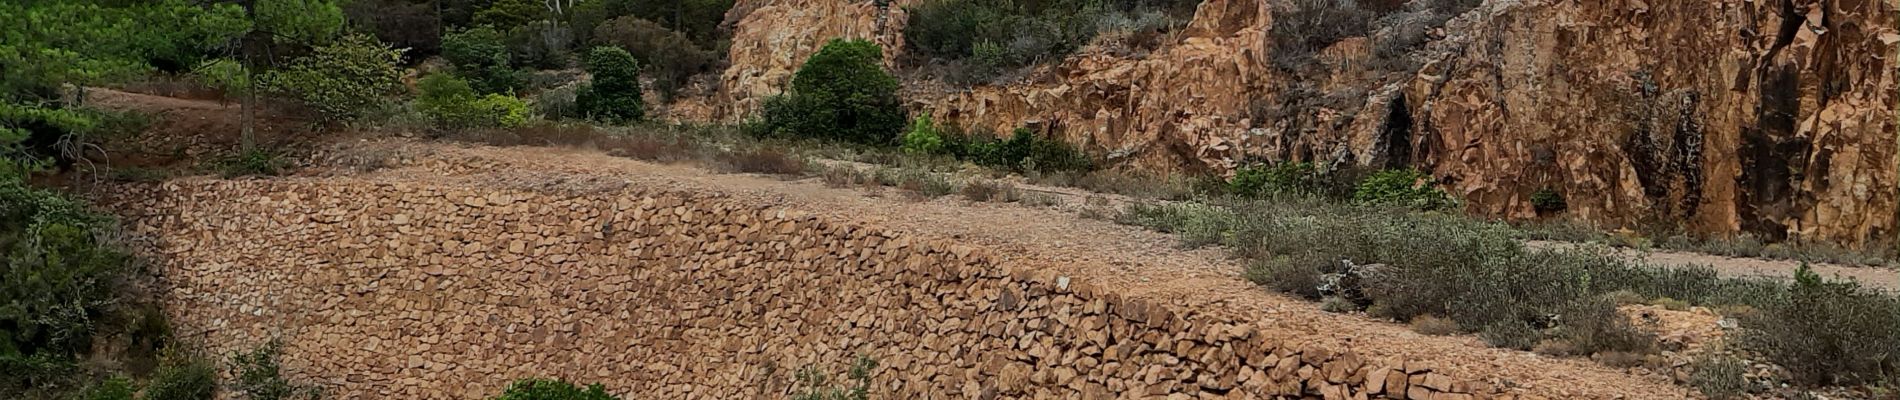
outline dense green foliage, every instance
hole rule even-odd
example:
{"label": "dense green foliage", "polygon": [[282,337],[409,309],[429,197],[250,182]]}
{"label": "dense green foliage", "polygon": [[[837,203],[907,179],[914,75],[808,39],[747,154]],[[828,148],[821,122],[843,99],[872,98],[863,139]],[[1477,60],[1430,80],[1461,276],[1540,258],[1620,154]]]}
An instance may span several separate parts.
{"label": "dense green foliage", "polygon": [[576,95],[577,108],[590,119],[612,123],[634,122],[644,119],[644,106],[638,72],[639,64],[627,50],[614,47],[596,47],[589,52],[586,67],[594,79]]}
{"label": "dense green foliage", "polygon": [[326,120],[343,121],[356,119],[380,104],[384,96],[394,93],[400,88],[400,71],[396,66],[401,58],[401,51],[390,48],[366,35],[348,35],[332,44],[316,47],[312,54],[295,59],[288,66],[264,76],[261,83],[271,91],[300,99],[306,105],[320,112]]}
{"label": "dense green foliage", "polygon": [[357,31],[368,33],[396,48],[408,49],[404,55],[411,62],[439,54],[441,50],[442,21],[437,15],[435,0],[353,0],[343,5],[343,10],[350,25]]}
{"label": "dense green foliage", "polygon": [[89,213],[84,206],[52,192],[27,187],[17,179],[0,178],[0,249],[5,252],[6,261],[0,270],[0,328],[0,357],[20,357],[41,354],[64,356],[79,354],[89,350],[95,327],[118,299],[117,287],[125,273],[125,256],[107,246],[94,232],[110,222]]}
{"label": "dense green foliage", "polygon": [[1415,169],[1396,169],[1375,172],[1359,183],[1353,195],[1353,200],[1360,203],[1393,205],[1422,210],[1446,209],[1455,206],[1455,201],[1442,190],[1433,185],[1434,181],[1430,175]]}
{"label": "dense green foliage", "polygon": [[897,80],[882,68],[882,50],[876,44],[862,40],[833,39],[805,62],[793,76],[790,90],[785,94],[767,99],[763,105],[763,124],[756,133],[775,136],[819,138],[874,145],[893,145],[905,123],[905,112],[897,95],[898,85]]}
{"label": "dense green foliage", "polygon": [[708,70],[716,56],[709,51],[700,49],[685,35],[668,29],[655,22],[631,16],[624,16],[606,22],[595,29],[594,40],[595,44],[614,46],[628,51],[646,70],[646,75],[653,78],[654,88],[664,96],[672,96],[694,75]]}
{"label": "dense green foliage", "polygon": [[443,39],[443,57],[455,67],[459,75],[466,77],[475,91],[482,94],[509,92],[522,86],[521,79],[514,68],[501,32],[488,27],[478,27],[446,34]]}
{"label": "dense green foliage", "polygon": [[524,26],[531,22],[541,20],[547,17],[547,10],[540,0],[494,0],[492,4],[485,9],[475,13],[473,19],[474,24],[490,26],[498,30],[505,31]]}
{"label": "dense green foliage", "polygon": [[177,70],[191,67],[206,57],[209,53],[250,28],[240,9],[227,3],[205,8],[180,0],[167,0],[123,6],[113,6],[93,1],[0,2],[0,21],[14,21],[0,28],[0,95],[16,100],[25,95],[48,99],[59,84],[95,85],[113,82],[151,70],[155,64]]}
{"label": "dense green foliage", "polygon": [[911,127],[902,138],[901,149],[907,153],[919,155],[941,154],[946,152],[946,144],[943,133],[937,128],[928,114],[923,114],[913,119]]}
{"label": "dense green foliage", "polygon": [[296,43],[322,45],[337,36],[345,25],[343,11],[336,0],[260,0],[255,3],[253,27],[271,36],[272,40],[281,43]]}
{"label": "dense green foliage", "polygon": [[514,382],[499,396],[492,400],[619,400],[619,398],[606,393],[604,387],[599,384],[591,384],[583,389],[563,380],[535,379],[522,379]]}
{"label": "dense green foliage", "polygon": [[597,43],[610,38],[590,37],[601,26],[612,20],[629,17],[652,21],[668,29],[686,35],[697,47],[723,52],[723,46],[719,43],[723,38],[720,24],[725,20],[727,11],[733,6],[733,0],[686,0],[664,1],[632,0],[596,0],[583,2],[576,6],[572,22],[577,34],[584,35],[581,39],[591,43]]}
{"label": "dense green foliage", "polygon": [[952,135],[946,145],[947,151],[960,159],[968,160],[978,164],[1018,172],[1029,172],[1084,171],[1092,168],[1091,159],[1072,146],[1058,139],[1039,136],[1024,128],[1017,128],[1008,139],[1000,140],[987,134],[971,135]]}
{"label": "dense green foliage", "polygon": [[1314,163],[1306,162],[1286,162],[1274,164],[1259,164],[1238,168],[1228,183],[1228,192],[1235,195],[1250,197],[1281,194],[1292,194],[1315,195],[1319,193],[1323,176]]}
{"label": "dense green foliage", "polygon": [[953,80],[978,81],[992,77],[1006,69],[1059,59],[1089,43],[1099,35],[1155,38],[1179,19],[1168,15],[1186,16],[1197,1],[1125,1],[1069,0],[1034,1],[1008,0],[927,0],[910,8],[904,35],[910,46],[923,55],[954,62],[967,69],[967,76],[956,76]]}
{"label": "dense green foliage", "polygon": [[[202,7],[180,0],[123,4],[89,1],[39,2],[0,2],[0,21],[18,21],[23,23],[0,24],[0,158],[0,178],[73,160],[88,131],[101,125],[94,114],[82,109],[85,86],[113,83],[153,70],[155,66],[176,70],[191,67],[251,27],[240,9],[227,5]],[[61,86],[69,83],[80,89],[76,93],[62,94]]]}
{"label": "dense green foliage", "polygon": [[507,128],[523,126],[528,122],[528,107],[525,102],[511,96],[495,93],[477,95],[468,82],[448,73],[436,73],[423,78],[418,84],[419,94],[415,101],[420,111],[431,119],[438,128],[447,129],[488,128]]}

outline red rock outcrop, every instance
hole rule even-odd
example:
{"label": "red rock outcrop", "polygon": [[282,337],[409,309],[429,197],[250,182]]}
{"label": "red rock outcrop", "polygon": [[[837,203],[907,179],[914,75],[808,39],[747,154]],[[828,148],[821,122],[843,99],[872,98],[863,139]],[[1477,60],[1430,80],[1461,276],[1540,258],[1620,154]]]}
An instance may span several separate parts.
{"label": "red rock outcrop", "polygon": [[[1491,1],[1430,32],[1435,41],[1409,56],[1425,65],[1414,73],[1380,75],[1360,68],[1373,51],[1365,38],[1343,40],[1314,57],[1330,74],[1322,79],[1290,76],[1274,68],[1272,0],[1206,0],[1186,27],[1153,52],[1126,56],[1090,47],[1017,83],[953,90],[931,82],[908,82],[913,109],[965,127],[1001,132],[1028,125],[1080,145],[1119,166],[1161,171],[1224,172],[1247,160],[1313,160],[1383,166],[1411,165],[1431,172],[1479,215],[1513,218],[1536,217],[1528,197],[1541,189],[1564,195],[1571,215],[1613,227],[1662,223],[1712,235],[1748,232],[1775,239],[1803,239],[1875,246],[1895,240],[1900,212],[1900,124],[1894,120],[1900,93],[1895,2],[1869,0]],[[870,38],[886,46],[888,61],[902,55],[902,6],[840,0],[763,0],[735,7],[733,45],[719,91],[675,105],[674,118],[734,121],[756,108],[759,98],[778,92],[802,59],[831,37]],[[1358,95],[1357,107],[1302,104],[1259,121],[1261,104],[1281,106],[1295,84]]]}

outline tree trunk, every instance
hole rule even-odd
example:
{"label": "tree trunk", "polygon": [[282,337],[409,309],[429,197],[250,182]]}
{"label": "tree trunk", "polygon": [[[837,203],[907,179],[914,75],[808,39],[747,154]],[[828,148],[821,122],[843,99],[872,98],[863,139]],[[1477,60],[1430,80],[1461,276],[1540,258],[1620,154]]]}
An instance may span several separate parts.
{"label": "tree trunk", "polygon": [[[242,55],[242,69],[245,77],[243,99],[241,103],[241,127],[240,150],[245,153],[249,153],[255,149],[254,125],[254,109],[256,105],[256,85],[255,62],[254,58],[256,41],[255,26],[252,32],[245,33],[240,39],[240,51]],[[255,6],[256,0],[243,1],[243,7],[248,20],[255,21]]]}

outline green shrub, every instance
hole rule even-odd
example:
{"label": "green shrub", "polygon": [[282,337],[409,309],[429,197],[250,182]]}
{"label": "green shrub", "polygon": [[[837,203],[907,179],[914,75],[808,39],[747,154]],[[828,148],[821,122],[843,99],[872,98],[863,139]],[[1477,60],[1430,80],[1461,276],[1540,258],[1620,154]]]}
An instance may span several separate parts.
{"label": "green shrub", "polygon": [[248,352],[231,355],[231,375],[237,377],[236,388],[244,394],[248,400],[318,399],[322,397],[321,389],[314,386],[296,384],[283,377],[278,359],[282,346],[281,342],[273,340]]}
{"label": "green shrub", "polygon": [[785,94],[768,99],[763,105],[763,126],[760,133],[767,135],[827,139],[874,145],[891,145],[905,124],[905,112],[897,95],[898,82],[882,68],[882,50],[876,44],[863,40],[834,39],[805,61],[793,77],[790,90]]}
{"label": "green shrub", "polygon": [[456,70],[459,75],[468,77],[471,88],[480,94],[509,92],[522,87],[522,79],[514,68],[502,32],[490,27],[483,26],[447,33],[442,40],[442,55]]}
{"label": "green shrub", "polygon": [[961,159],[970,161],[980,165],[1020,172],[1065,172],[1086,171],[1093,168],[1092,161],[1082,152],[1059,140],[1037,136],[1026,128],[1018,128],[1008,140],[1000,140],[988,135],[947,135],[945,145],[946,151]]}
{"label": "green shrub", "polygon": [[511,28],[505,31],[504,40],[512,65],[523,70],[518,73],[525,75],[528,68],[535,68],[555,70],[567,68],[572,57],[569,48],[573,38],[570,30],[564,25],[545,20],[529,22],[525,25]]}
{"label": "green shrub", "polygon": [[796,400],[865,400],[869,398],[870,380],[873,371],[877,366],[877,362],[869,357],[860,356],[853,363],[848,372],[848,377],[852,382],[852,386],[837,386],[826,373],[813,366],[802,368],[795,373],[798,388],[792,398]]}
{"label": "green shrub", "polygon": [[540,0],[494,0],[491,5],[473,15],[473,22],[478,25],[491,26],[503,31],[526,25],[531,22],[541,20],[547,17],[547,8]]}
{"label": "green shrub", "polygon": [[938,130],[928,114],[922,114],[913,120],[910,130],[903,136],[901,150],[907,153],[917,155],[943,154],[947,148],[942,134]]}
{"label": "green shrub", "polygon": [[1688,384],[1713,400],[1726,400],[1740,398],[1748,392],[1748,383],[1745,377],[1748,365],[1743,361],[1731,356],[1706,354],[1697,358],[1689,364],[1690,375]]}
{"label": "green shrub", "polygon": [[1889,380],[1900,376],[1900,337],[1900,304],[1895,298],[1868,290],[1851,281],[1831,282],[1824,279],[1803,263],[1796,272],[1794,282],[1783,292],[1766,298],[1754,305],[1760,312],[1741,320],[1744,331],[1742,343],[1749,349],[1758,352],[1774,363],[1788,369],[1797,383],[1816,385],[1849,385]]}
{"label": "green shrub", "polygon": [[261,148],[254,148],[247,150],[242,150],[217,162],[220,171],[225,179],[245,176],[279,176],[289,164],[277,151]]}
{"label": "green shrub", "polygon": [[1430,176],[1416,169],[1403,169],[1381,171],[1373,174],[1359,184],[1353,195],[1354,201],[1364,204],[1379,204],[1399,206],[1422,210],[1436,210],[1452,207],[1455,203],[1445,192],[1435,187]]}
{"label": "green shrub", "polygon": [[601,384],[592,384],[583,389],[563,380],[535,379],[522,379],[514,382],[499,396],[492,400],[620,400],[617,396],[608,395]]}
{"label": "green shrub", "polygon": [[1062,0],[1035,2],[1004,0],[927,0],[910,7],[904,35],[910,47],[925,56],[952,61],[959,68],[968,68],[963,73],[952,76],[952,80],[967,82],[986,80],[1005,70],[1047,61],[1058,60],[1087,44],[1103,31],[1126,35],[1138,29],[1133,21],[1152,21],[1142,25],[1163,30],[1170,24],[1154,8],[1185,8],[1194,6],[1191,2]]}
{"label": "green shrub", "polygon": [[149,380],[141,400],[212,400],[217,390],[217,375],[212,363],[196,356],[179,354],[174,354],[167,357],[165,361]]}
{"label": "green shrub", "polygon": [[293,60],[289,66],[269,73],[263,79],[264,86],[274,92],[298,98],[305,104],[321,113],[326,120],[343,121],[355,119],[376,108],[381,102],[382,96],[396,92],[400,86],[401,72],[397,67],[402,51],[390,48],[367,35],[351,34],[333,44],[315,48],[312,54]]}
{"label": "green shrub", "polygon": [[1551,213],[1560,212],[1567,209],[1567,204],[1563,196],[1559,193],[1552,189],[1544,188],[1533,193],[1529,199],[1533,207],[1537,212],[1544,213]]}
{"label": "green shrub", "polygon": [[668,29],[652,21],[633,16],[624,16],[607,21],[595,29],[592,43],[618,47],[628,51],[646,70],[648,76],[653,78],[654,89],[667,98],[671,98],[695,75],[708,70],[717,56],[710,51],[699,48],[682,33]]}
{"label": "green shrub", "polygon": [[79,383],[79,378],[83,376],[74,357],[63,355],[57,356],[45,353],[32,355],[8,354],[0,354],[0,371],[8,371],[0,376],[0,393],[23,393],[25,398],[60,398],[59,394]]}
{"label": "green shrub", "polygon": [[96,232],[111,222],[87,211],[85,206],[52,192],[31,188],[19,180],[0,177],[0,221],[0,250],[5,252],[7,262],[0,264],[0,356],[22,356],[45,355],[57,358],[84,353],[90,349],[97,325],[119,298],[118,288],[125,274],[126,256],[107,245]]}
{"label": "green shrub", "polygon": [[468,82],[448,73],[436,73],[423,78],[418,84],[419,93],[416,103],[420,111],[431,119],[438,128],[447,129],[490,128],[508,128],[525,126],[529,118],[528,104],[512,96],[493,93],[481,96],[476,95]]}
{"label": "green shrub", "polygon": [[587,55],[586,70],[594,76],[592,82],[577,93],[577,106],[588,118],[602,122],[621,123],[644,120],[644,106],[638,73],[639,65],[626,50],[614,47],[595,47]]}
{"label": "green shrub", "polygon": [[82,391],[78,399],[84,400],[134,400],[137,389],[129,378],[121,376],[114,376],[102,381],[97,382]]}
{"label": "green shrub", "polygon": [[1318,194],[1319,188],[1320,172],[1312,162],[1287,162],[1275,164],[1258,164],[1237,169],[1234,176],[1228,183],[1228,192],[1235,195],[1251,197],[1272,194]]}
{"label": "green shrub", "polygon": [[611,20],[625,16],[647,20],[685,35],[698,47],[718,52],[723,50],[723,30],[719,27],[734,4],[734,0],[689,0],[667,1],[635,0],[596,0],[580,2],[574,6],[572,23],[583,42],[596,43],[600,38],[587,36],[597,31],[599,26]]}

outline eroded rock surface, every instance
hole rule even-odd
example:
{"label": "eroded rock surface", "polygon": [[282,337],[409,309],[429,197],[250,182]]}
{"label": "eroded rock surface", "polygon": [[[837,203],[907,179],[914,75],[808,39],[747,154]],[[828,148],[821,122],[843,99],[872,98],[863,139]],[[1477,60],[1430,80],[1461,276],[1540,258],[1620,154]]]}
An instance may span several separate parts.
{"label": "eroded rock surface", "polygon": [[[918,109],[952,124],[1001,132],[1025,125],[1071,141],[1119,166],[1158,171],[1225,172],[1246,161],[1315,160],[1387,167],[1410,165],[1432,172],[1477,214],[1513,218],[1536,217],[1528,197],[1541,189],[1563,194],[1572,215],[1614,227],[1662,222],[1698,232],[1724,234],[1748,232],[1774,239],[1808,239],[1872,245],[1895,239],[1897,196],[1896,55],[1895,2],[1866,0],[1491,1],[1427,33],[1434,41],[1408,56],[1423,66],[1410,73],[1382,74],[1366,66],[1375,51],[1367,38],[1349,38],[1321,51],[1313,60],[1328,71],[1326,78],[1296,77],[1273,67],[1274,8],[1268,0],[1206,0],[1186,27],[1158,49],[1134,55],[1091,47],[1014,83],[951,90],[936,82],[908,81],[907,98]],[[755,110],[760,99],[779,92],[801,61],[831,37],[868,38],[884,45],[892,68],[902,54],[903,1],[890,4],[841,0],[745,0],[728,16],[735,26],[730,62],[716,91],[673,106],[674,119],[735,121]],[[1287,102],[1294,87],[1356,96],[1351,106]]]}

